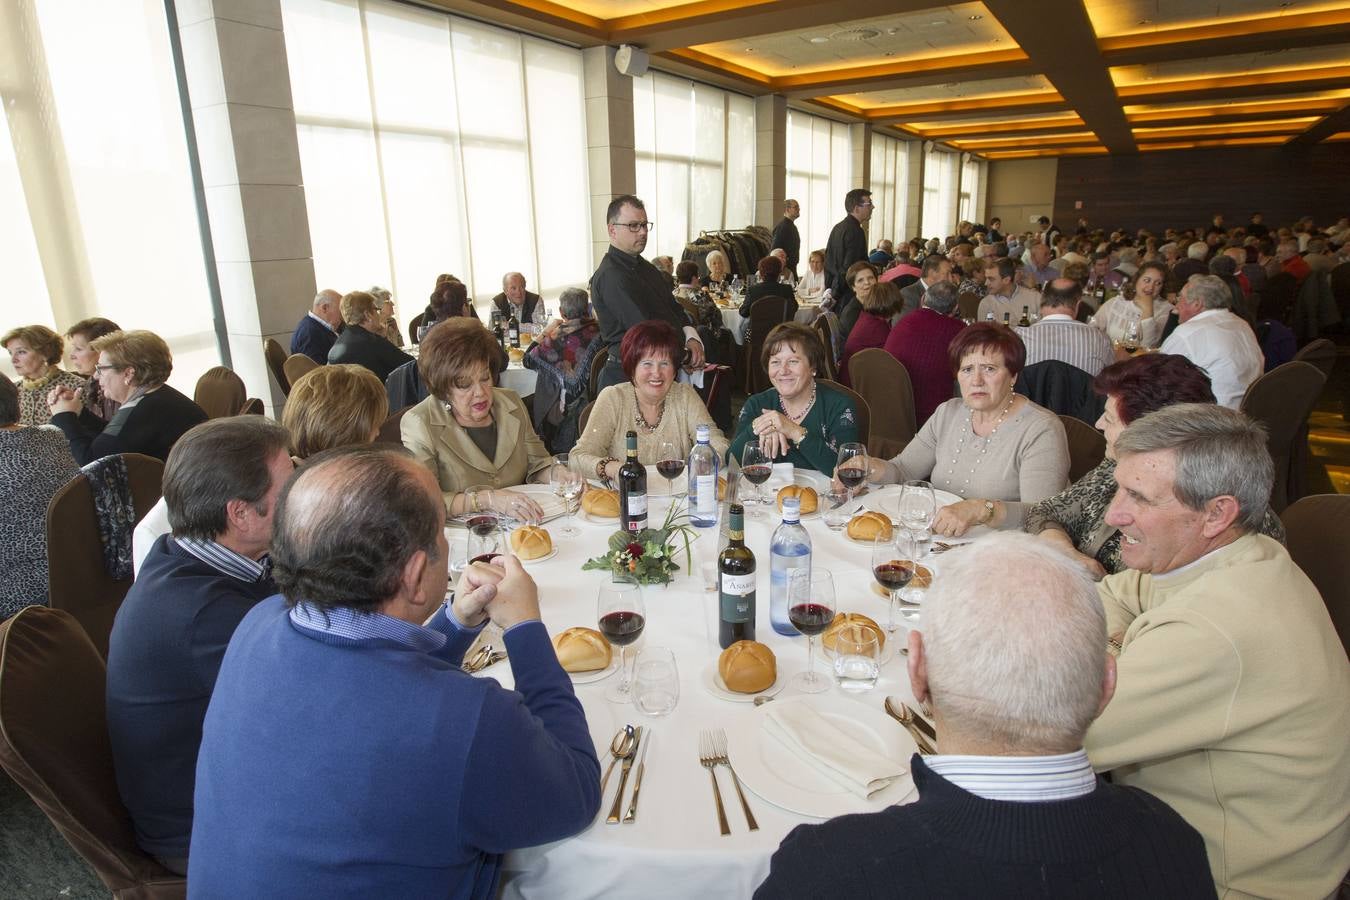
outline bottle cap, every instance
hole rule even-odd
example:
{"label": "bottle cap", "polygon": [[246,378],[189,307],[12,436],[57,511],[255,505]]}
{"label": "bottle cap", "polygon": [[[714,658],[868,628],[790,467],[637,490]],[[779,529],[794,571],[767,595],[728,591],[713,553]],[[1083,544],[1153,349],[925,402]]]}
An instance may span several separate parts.
{"label": "bottle cap", "polygon": [[783,520],[789,522],[795,522],[799,521],[800,515],[800,499],[796,497],[788,497],[783,500]]}
{"label": "bottle cap", "polygon": [[696,427],[696,439],[698,443],[708,443],[710,440],[710,426],[706,424],[701,424]]}

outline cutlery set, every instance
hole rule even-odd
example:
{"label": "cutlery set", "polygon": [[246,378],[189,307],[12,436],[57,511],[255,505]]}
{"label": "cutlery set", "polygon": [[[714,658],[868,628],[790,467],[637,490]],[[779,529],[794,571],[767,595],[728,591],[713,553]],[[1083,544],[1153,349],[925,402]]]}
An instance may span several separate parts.
{"label": "cutlery set", "polygon": [[728,745],[726,735],[723,729],[701,731],[699,742],[699,760],[701,765],[709,771],[712,782],[721,835],[727,835],[731,833],[715,772],[717,765],[725,765],[731,772],[735,789],[743,810],[749,830],[758,830],[759,826],[744,795],[742,788],[728,757]]}
{"label": "cutlery set", "polygon": [[[619,782],[614,799],[605,820],[607,824],[630,824],[635,822],[642,783],[645,772],[645,762],[652,739],[651,733],[642,726],[625,725],[615,736],[610,745],[611,760],[601,780],[601,793],[603,798],[607,783],[616,763],[622,763]],[[624,792],[635,758],[637,766],[632,794],[626,811],[621,812]]]}
{"label": "cutlery set", "polygon": [[483,670],[507,658],[507,653],[503,650],[494,649],[490,644],[482,643],[462,661],[461,667],[467,674],[473,674]]}
{"label": "cutlery set", "polygon": [[920,755],[931,755],[936,753],[935,743],[937,739],[936,731],[932,724],[906,704],[893,697],[886,697],[884,704],[885,712],[904,726],[914,740]]}

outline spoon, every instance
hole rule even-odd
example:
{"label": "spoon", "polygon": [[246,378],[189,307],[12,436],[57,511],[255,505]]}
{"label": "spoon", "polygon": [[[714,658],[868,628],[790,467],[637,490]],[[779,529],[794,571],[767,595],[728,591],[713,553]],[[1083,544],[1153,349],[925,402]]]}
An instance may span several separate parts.
{"label": "spoon", "polygon": [[901,704],[896,704],[893,697],[887,697],[884,702],[885,711],[904,726],[914,740],[921,755],[928,755],[936,753],[935,749],[918,729],[912,714]]}
{"label": "spoon", "polygon": [[616,763],[621,759],[629,755],[635,747],[636,737],[633,726],[625,725],[614,737],[610,745],[611,761],[604,774],[601,784],[601,792],[603,796],[607,781]]}

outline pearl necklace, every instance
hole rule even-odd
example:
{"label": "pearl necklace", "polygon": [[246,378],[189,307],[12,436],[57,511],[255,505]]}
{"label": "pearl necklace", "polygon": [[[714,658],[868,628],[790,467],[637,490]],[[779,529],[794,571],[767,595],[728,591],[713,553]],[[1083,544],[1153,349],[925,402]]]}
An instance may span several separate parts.
{"label": "pearl necklace", "polygon": [[[994,436],[1005,419],[1016,399],[1016,394],[1012,394],[989,434],[983,438],[983,442],[975,459],[961,486],[961,490],[955,492],[963,496],[970,485],[972,478],[978,469],[989,446]],[[957,446],[949,468],[947,474],[949,485],[955,484],[957,478],[956,467],[962,454],[965,440],[967,433],[973,434],[973,410],[969,410],[967,428],[963,430],[958,440]]]}
{"label": "pearl necklace", "polygon": [[663,398],[658,413],[658,419],[655,425],[648,424],[642,412],[640,404],[635,394],[635,423],[638,429],[648,434],[653,434],[659,429],[664,417],[664,412],[667,405]]}
{"label": "pearl necklace", "polygon": [[784,401],[781,394],[778,399],[780,410],[791,421],[795,423],[800,424],[809,413],[813,406],[816,400],[816,387],[813,379],[811,396],[806,406],[799,415],[795,416],[788,412]]}

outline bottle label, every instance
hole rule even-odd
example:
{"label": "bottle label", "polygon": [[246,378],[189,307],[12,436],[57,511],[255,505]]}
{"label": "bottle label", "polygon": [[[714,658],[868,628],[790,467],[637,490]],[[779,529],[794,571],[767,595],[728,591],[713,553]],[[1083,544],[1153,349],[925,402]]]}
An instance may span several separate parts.
{"label": "bottle label", "polygon": [[695,480],[696,496],[696,509],[701,513],[712,513],[717,507],[717,476],[713,474],[697,475]]}
{"label": "bottle label", "polygon": [[648,511],[648,500],[646,494],[629,494],[627,497],[627,510],[630,518],[635,518],[640,517],[645,519]]}
{"label": "bottle label", "polygon": [[743,575],[734,575],[723,573],[720,577],[719,615],[722,621],[736,623],[752,621],[755,601],[755,578],[753,574]]}
{"label": "bottle label", "polygon": [[739,574],[721,573],[721,591],[725,594],[739,596],[753,595],[756,587],[756,578],[755,573]]}

